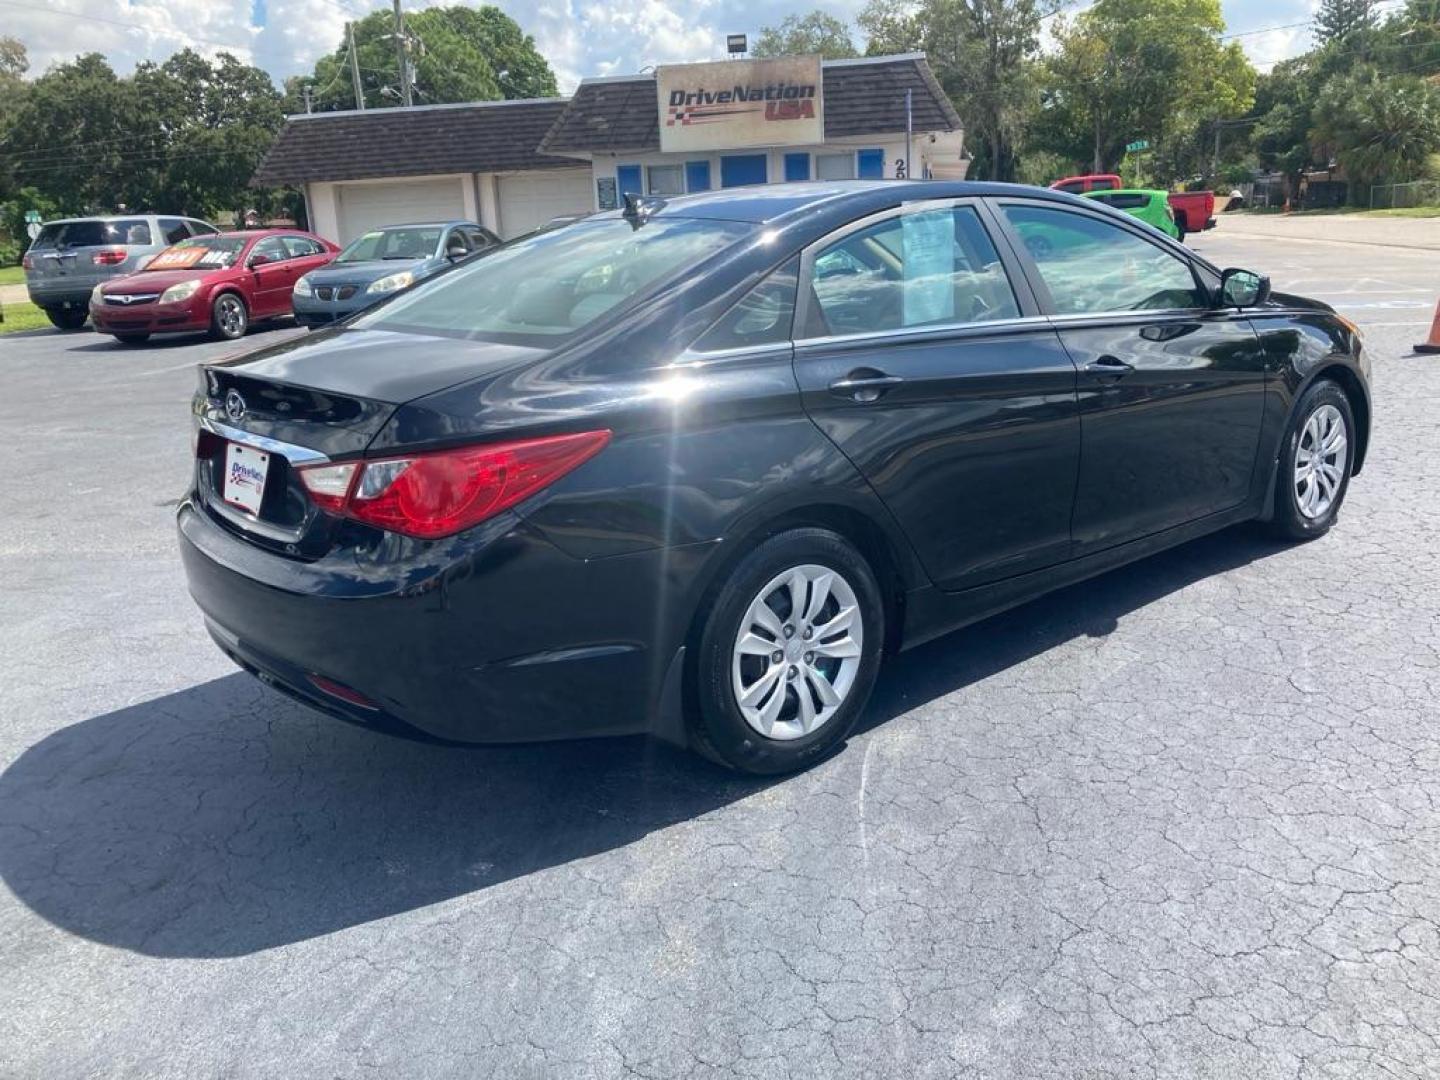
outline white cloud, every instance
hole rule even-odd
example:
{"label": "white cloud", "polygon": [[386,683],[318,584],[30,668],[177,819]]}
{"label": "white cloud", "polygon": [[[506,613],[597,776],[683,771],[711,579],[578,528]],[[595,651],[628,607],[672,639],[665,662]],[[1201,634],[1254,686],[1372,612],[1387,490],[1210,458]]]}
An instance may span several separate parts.
{"label": "white cloud", "polygon": [[[33,75],[86,51],[103,52],[118,72],[127,73],[142,59],[159,60],[188,45],[209,56],[223,48],[266,69],[279,84],[290,75],[308,73],[318,58],[334,50],[342,40],[345,21],[388,6],[383,0],[264,0],[264,26],[252,25],[252,0],[53,0],[64,7],[49,6],[46,0],[23,0],[25,7],[2,6],[5,33],[17,36],[28,46]],[[761,27],[817,6],[852,24],[865,0],[795,0],[778,8],[772,0],[690,0],[684,6],[661,0],[498,0],[499,4],[531,35],[556,72],[562,92],[570,92],[583,77],[635,72],[652,65],[721,57],[727,32],[758,34]],[[1232,34],[1310,19],[1315,0],[1225,0],[1225,15]],[[1277,60],[1304,50],[1310,41],[1308,27],[1290,27],[1237,37],[1253,61],[1267,68]],[[455,0],[405,0],[408,10]],[[1087,6],[1083,1],[1065,5],[1072,12]]]}

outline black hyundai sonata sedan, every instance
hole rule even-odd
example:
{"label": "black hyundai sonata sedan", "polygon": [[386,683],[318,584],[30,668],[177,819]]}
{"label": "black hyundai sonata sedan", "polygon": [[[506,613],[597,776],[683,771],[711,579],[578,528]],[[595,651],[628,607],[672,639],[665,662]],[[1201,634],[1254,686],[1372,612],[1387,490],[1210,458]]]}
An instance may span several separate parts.
{"label": "black hyundai sonata sedan", "polygon": [[495,743],[650,731],[739,769],[768,774],[803,767],[842,741],[865,706],[883,657],[1043,593],[1249,518],[1300,541],[1329,530],[1366,451],[1371,416],[1367,363],[1356,328],[1320,302],[1274,293],[1258,274],[1217,268],[1136,220],[1093,202],[1039,189],[968,183],[863,182],[755,187],[647,202],[514,242],[399,295],[339,329],[201,368],[194,483],[177,519],[189,585],[220,648],[268,683],[335,715],[373,728],[450,741]]}

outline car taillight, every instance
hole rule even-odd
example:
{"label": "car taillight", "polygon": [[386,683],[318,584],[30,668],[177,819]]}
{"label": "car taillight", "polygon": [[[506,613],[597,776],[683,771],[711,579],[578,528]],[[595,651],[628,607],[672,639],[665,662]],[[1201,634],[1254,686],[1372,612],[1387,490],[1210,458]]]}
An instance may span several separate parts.
{"label": "car taillight", "polygon": [[27,270],[32,270],[34,267],[34,261],[32,256],[27,252],[22,258],[22,269]]}
{"label": "car taillight", "polygon": [[423,539],[436,539],[465,530],[535,494],[602,450],[609,442],[611,431],[600,430],[344,464],[305,467],[298,472],[313,501],[323,509],[388,530]]}
{"label": "car taillight", "polygon": [[95,265],[106,266],[117,265],[124,262],[128,254],[125,248],[103,248],[92,253],[92,261]]}

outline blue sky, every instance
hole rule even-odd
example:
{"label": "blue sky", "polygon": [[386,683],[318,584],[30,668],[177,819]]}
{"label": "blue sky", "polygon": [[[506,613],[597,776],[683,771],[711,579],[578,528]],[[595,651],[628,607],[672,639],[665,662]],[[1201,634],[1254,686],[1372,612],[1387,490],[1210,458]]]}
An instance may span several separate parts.
{"label": "blue sky", "polygon": [[[33,73],[83,51],[102,51],[122,73],[144,58],[159,59],[188,44],[207,53],[224,47],[264,67],[277,80],[309,71],[317,58],[338,46],[346,20],[389,5],[385,0],[149,0],[56,0],[49,4],[5,7],[5,32],[19,36],[29,49]],[[641,0],[497,0],[530,33],[556,70],[564,90],[571,90],[581,77],[633,72],[649,65],[721,56],[726,32],[753,33],[793,11],[802,13],[816,6],[852,23],[865,0],[827,0],[819,4],[778,5],[770,0]],[[1313,0],[1222,0],[1228,28],[1261,68],[1306,49],[1311,36],[1306,23],[1313,15]],[[426,0],[405,0],[407,10],[429,5]]]}

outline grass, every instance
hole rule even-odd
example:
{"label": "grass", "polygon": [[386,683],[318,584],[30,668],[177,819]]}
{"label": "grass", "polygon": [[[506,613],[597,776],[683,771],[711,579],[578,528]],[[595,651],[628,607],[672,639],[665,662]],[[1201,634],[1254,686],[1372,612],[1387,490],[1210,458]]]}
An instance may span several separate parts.
{"label": "grass", "polygon": [[0,268],[0,285],[23,284],[25,279],[23,268],[19,265]]}
{"label": "grass", "polygon": [[0,323],[0,335],[16,332],[50,327],[52,325],[42,310],[35,305],[28,302],[5,304],[3,309],[4,321]]}

